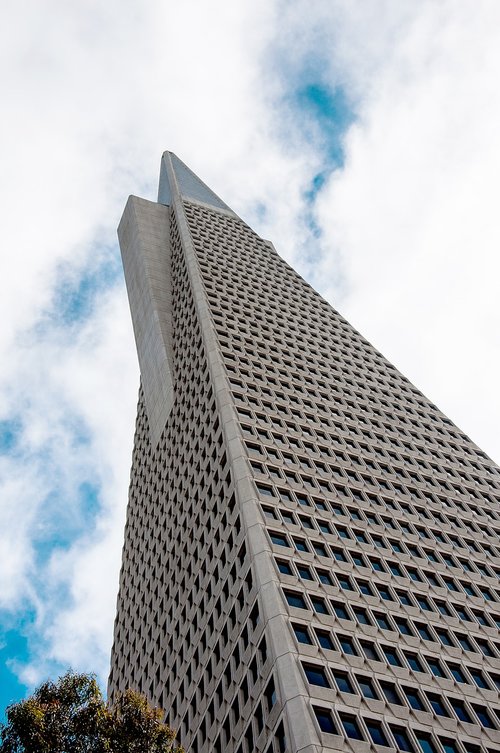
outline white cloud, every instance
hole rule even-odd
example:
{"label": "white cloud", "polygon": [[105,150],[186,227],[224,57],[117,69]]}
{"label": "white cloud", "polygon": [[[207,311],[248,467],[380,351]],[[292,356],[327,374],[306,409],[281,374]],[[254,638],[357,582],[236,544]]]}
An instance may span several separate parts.
{"label": "white cloud", "polygon": [[[419,3],[399,26],[396,38],[384,15],[371,31],[375,38],[386,41],[386,54],[371,59],[369,81],[360,76],[354,87],[361,93],[359,119],[346,136],[346,168],[334,174],[317,204],[318,221],[324,230],[325,255],[321,273],[329,275],[331,250],[340,252],[346,287],[341,306],[347,317],[465,430],[497,459],[500,455],[497,427],[500,417],[497,374],[500,364],[498,289],[500,231],[496,198],[500,160],[500,97],[496,81],[500,64],[500,9],[494,3],[428,3]],[[366,55],[365,35],[351,26],[347,34],[352,46],[348,61]],[[349,79],[357,77],[362,69],[349,67]],[[329,297],[339,300],[335,290],[330,288]]]}

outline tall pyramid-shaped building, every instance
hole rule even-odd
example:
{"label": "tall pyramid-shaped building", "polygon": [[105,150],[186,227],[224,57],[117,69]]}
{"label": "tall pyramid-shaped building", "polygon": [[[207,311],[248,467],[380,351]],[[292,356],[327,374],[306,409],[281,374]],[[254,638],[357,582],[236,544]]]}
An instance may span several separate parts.
{"label": "tall pyramid-shaped building", "polygon": [[282,260],[268,241],[262,240],[172,153],[163,154],[158,204],[131,196],[120,225],[119,233],[141,371],[141,384],[109,688],[111,700],[117,691],[132,686],[164,709],[188,753],[308,753],[410,751],[417,753],[500,753],[500,471],[480,450]]}

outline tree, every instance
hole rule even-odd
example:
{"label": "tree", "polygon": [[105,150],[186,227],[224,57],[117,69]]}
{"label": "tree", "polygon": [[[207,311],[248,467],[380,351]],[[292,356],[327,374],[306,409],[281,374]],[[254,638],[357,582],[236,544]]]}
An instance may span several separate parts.
{"label": "tree", "polygon": [[28,699],[7,707],[7,723],[0,726],[0,753],[183,753],[182,748],[175,743],[175,731],[161,721],[163,713],[160,709],[151,708],[143,696],[131,690],[126,691],[118,696],[113,706],[106,706],[94,676],[68,672],[56,682],[44,682]]}

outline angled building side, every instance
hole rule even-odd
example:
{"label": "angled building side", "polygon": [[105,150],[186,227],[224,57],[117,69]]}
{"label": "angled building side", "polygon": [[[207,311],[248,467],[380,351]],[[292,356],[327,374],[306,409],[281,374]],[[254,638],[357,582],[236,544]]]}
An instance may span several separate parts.
{"label": "angled building side", "polygon": [[187,751],[195,753],[321,753],[395,750],[431,753],[500,753],[500,472],[496,465],[356,331],[172,153],[163,154],[158,203],[130,197],[119,231],[141,373],[141,383],[109,688],[110,696],[131,685],[164,709]]}

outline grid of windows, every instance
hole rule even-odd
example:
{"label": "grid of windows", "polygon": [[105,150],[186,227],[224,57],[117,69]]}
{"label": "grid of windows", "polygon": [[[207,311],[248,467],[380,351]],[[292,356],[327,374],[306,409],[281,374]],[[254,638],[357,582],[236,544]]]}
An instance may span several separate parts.
{"label": "grid of windows", "polygon": [[[419,753],[500,753],[500,471],[485,455],[289,267],[270,246],[230,212],[184,200],[181,210],[196,260],[188,260],[171,210],[173,351],[176,392],[172,412],[157,450],[149,442],[144,401],[140,398],[110,689],[132,683],[165,709],[171,708],[183,742],[194,750],[245,753],[293,753],[294,725],[310,724],[312,744],[356,750],[357,741]],[[215,372],[224,374],[248,478],[253,479],[253,502],[288,632],[298,678],[310,700],[296,717],[287,717],[275,681],[275,645],[260,615],[259,583],[254,581],[251,551],[230,462],[232,457],[215,393]],[[195,264],[201,286],[195,288],[209,315],[199,316],[188,267]],[[217,342],[215,370],[202,336],[207,327]]]}

